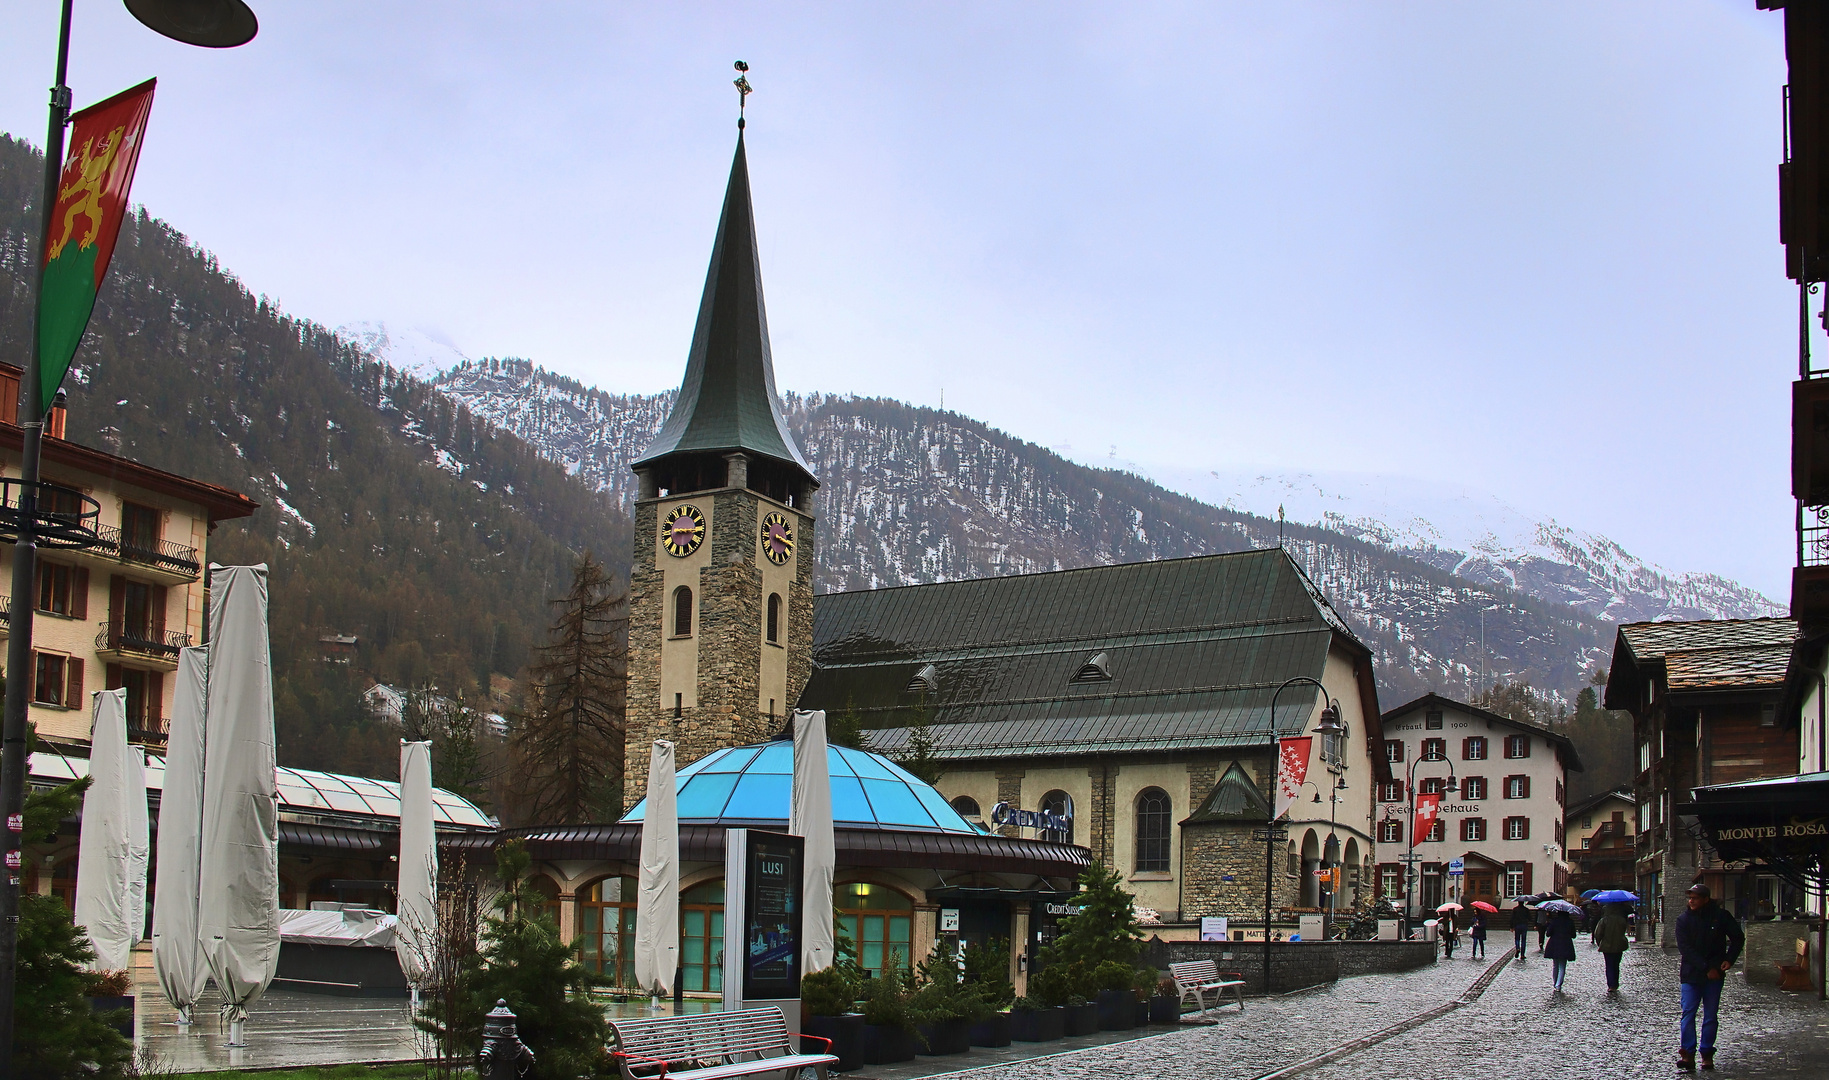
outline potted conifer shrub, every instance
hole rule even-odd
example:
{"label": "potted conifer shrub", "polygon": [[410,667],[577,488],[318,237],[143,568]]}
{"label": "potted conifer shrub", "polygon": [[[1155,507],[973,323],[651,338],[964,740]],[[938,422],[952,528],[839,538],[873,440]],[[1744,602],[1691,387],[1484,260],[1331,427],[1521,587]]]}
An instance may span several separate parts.
{"label": "potted conifer shrub", "polygon": [[86,992],[92,1012],[126,1038],[131,1039],[133,1035],[135,1008],[135,999],[131,992],[131,975],[127,969],[99,972],[92,977]]}
{"label": "potted conifer shrub", "polygon": [[1135,993],[1132,986],[1133,972],[1129,966],[1114,960],[1107,960],[1100,963],[1092,972],[1092,981],[1098,1013],[1099,1029],[1104,1030],[1129,1030],[1135,1026]]}
{"label": "potted conifer shrub", "polygon": [[1015,1041],[1036,1043],[1057,1040],[1064,1035],[1064,1009],[1048,1005],[1026,996],[1014,999],[1009,1013],[1011,1038]]}
{"label": "potted conifer shrub", "polygon": [[910,1004],[917,1021],[920,1046],[916,1052],[929,1055],[966,1053],[970,1047],[970,1024],[992,1012],[976,988],[966,983],[962,977],[961,964],[944,941],[939,941],[920,966],[920,986],[911,997]]}
{"label": "potted conifer shrub", "polygon": [[[837,965],[803,976],[801,982],[801,996],[803,1011],[802,1028],[803,1034],[831,1040],[829,1052],[840,1059],[833,1068],[839,1071],[852,1071],[864,1065],[865,1015],[854,1010],[859,987],[854,974]],[[809,1053],[828,1052],[823,1044],[810,1041],[802,1050]]]}
{"label": "potted conifer shrub", "polygon": [[1134,897],[1123,889],[1119,875],[1095,861],[1079,878],[1080,892],[1073,898],[1080,911],[1062,921],[1057,937],[1041,954],[1048,968],[1060,970],[1078,1006],[1070,1000],[1065,1028],[1069,1035],[1089,1033],[1100,1026],[1100,1010],[1096,1000],[1102,991],[1116,991],[1107,1000],[1106,1016],[1113,1025],[1134,1026],[1133,966],[1141,948],[1141,932],[1136,918]]}
{"label": "potted conifer shrub", "polygon": [[1015,996],[1008,974],[1008,941],[999,939],[985,946],[967,944],[962,961],[963,980],[973,987],[990,1012],[972,1023],[969,1034],[971,1046],[1004,1047],[1012,1042],[1011,1015],[1008,1011]]}
{"label": "potted conifer shrub", "polygon": [[865,1064],[881,1065],[910,1060],[914,1057],[914,1018],[910,1007],[907,977],[902,968],[900,952],[893,952],[881,975],[870,979],[864,984],[864,1036],[863,1059]]}

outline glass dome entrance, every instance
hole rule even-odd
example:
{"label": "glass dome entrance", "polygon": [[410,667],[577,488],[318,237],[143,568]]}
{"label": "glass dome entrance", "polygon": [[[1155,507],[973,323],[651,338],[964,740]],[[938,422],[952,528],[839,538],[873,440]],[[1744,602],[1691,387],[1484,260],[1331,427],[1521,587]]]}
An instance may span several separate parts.
{"label": "glass dome entrance", "polygon": [[[785,823],[789,814],[793,767],[793,742],[783,740],[716,751],[678,771],[678,817],[681,824],[717,824],[737,826],[755,823]],[[834,823],[841,826],[983,835],[981,830],[971,825],[933,788],[878,754],[830,745],[828,755]],[[620,820],[640,823],[645,815],[645,798]]]}

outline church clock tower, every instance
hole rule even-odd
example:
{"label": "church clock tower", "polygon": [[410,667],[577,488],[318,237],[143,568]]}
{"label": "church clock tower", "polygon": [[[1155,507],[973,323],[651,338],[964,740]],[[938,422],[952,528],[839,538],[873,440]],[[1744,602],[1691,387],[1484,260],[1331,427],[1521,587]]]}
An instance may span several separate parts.
{"label": "church clock tower", "polygon": [[765,740],[779,731],[809,676],[812,635],[813,494],[819,484],[789,432],[776,394],[754,229],[745,148],[740,132],[683,382],[670,414],[654,441],[632,466],[639,479],[631,570],[625,800],[630,806],[646,793],[650,740],[672,739],[681,767],[721,747]]}

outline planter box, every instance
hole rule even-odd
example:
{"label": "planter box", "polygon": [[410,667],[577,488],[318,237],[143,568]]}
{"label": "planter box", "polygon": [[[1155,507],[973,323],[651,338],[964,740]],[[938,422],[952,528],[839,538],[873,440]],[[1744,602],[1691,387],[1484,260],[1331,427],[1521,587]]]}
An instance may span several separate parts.
{"label": "planter box", "polygon": [[1150,1008],[1149,1001],[1145,998],[1133,998],[1133,1027],[1145,1027],[1150,1025]]}
{"label": "planter box", "polygon": [[970,1023],[963,1019],[953,1019],[920,1026],[920,1038],[917,1042],[917,1053],[927,1056],[937,1056],[966,1053],[970,1050]]}
{"label": "planter box", "polygon": [[865,1064],[876,1065],[892,1064],[913,1059],[915,1055],[915,1040],[913,1034],[899,1027],[887,1026],[865,1025],[864,1032],[863,1060]]}
{"label": "planter box", "polygon": [[1064,1034],[1065,1008],[1054,1007],[1045,1009],[1013,1011],[1009,1015],[1012,1040],[1032,1043],[1059,1040]]}
{"label": "planter box", "polygon": [[1155,1024],[1179,1024],[1181,1011],[1181,999],[1164,996],[1156,996],[1149,999],[1150,1023]]}
{"label": "planter box", "polygon": [[135,997],[130,996],[102,996],[89,998],[91,1010],[131,1042],[134,1033]]}
{"label": "planter box", "polygon": [[1131,1030],[1135,1024],[1134,994],[1126,990],[1101,990],[1097,994],[1096,1009],[1099,1029],[1108,1031]]}
{"label": "planter box", "polygon": [[1065,1007],[1064,1035],[1070,1037],[1096,1033],[1099,1029],[1099,1009],[1096,1003]]}
{"label": "planter box", "polygon": [[[804,1034],[832,1040],[830,1052],[840,1059],[832,1068],[838,1071],[854,1071],[864,1064],[863,1052],[866,1026],[861,1013],[848,1013],[838,1016],[804,1016],[801,1025]],[[828,1053],[824,1044],[810,1040],[803,1040],[802,1053]]]}
{"label": "planter box", "polygon": [[983,1020],[971,1025],[969,1035],[970,1045],[982,1047],[1008,1047],[1012,1040],[1012,1018],[1009,1012],[998,1012]]}

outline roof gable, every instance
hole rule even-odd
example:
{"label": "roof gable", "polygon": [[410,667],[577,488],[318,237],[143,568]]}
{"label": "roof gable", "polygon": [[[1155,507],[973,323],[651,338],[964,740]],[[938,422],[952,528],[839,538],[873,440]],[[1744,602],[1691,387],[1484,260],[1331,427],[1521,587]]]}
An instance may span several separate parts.
{"label": "roof gable", "polygon": [[1713,620],[1624,624],[1619,628],[1602,704],[1610,709],[1636,709],[1644,699],[1645,683],[1662,677],[1671,693],[1735,690],[1782,690],[1786,665],[1799,635],[1796,621],[1785,617],[1742,620]]}
{"label": "roof gable", "polygon": [[1432,692],[1385,712],[1383,718],[1386,724],[1415,712],[1433,708],[1458,711],[1472,717],[1546,738],[1554,743],[1567,771],[1579,772],[1585,771],[1571,739],[1560,732],[1532,723],[1520,720],[1467,703],[1447,698]]}

